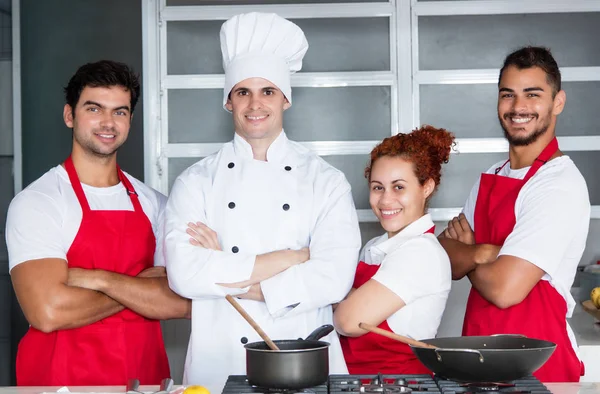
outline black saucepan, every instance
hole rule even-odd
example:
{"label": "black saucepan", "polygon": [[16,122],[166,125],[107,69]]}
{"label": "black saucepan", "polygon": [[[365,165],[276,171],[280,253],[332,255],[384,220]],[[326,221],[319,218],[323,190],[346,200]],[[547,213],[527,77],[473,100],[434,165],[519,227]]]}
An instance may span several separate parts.
{"label": "black saucepan", "polygon": [[552,342],[515,335],[497,335],[493,336],[472,336],[429,339],[421,341],[438,348],[427,348],[410,345],[413,352],[425,366],[438,376],[455,381],[468,382],[501,382],[519,379],[532,374],[546,362],[556,348],[556,344]]}
{"label": "black saucepan", "polygon": [[285,389],[298,389],[316,386],[326,382],[329,374],[329,362],[328,351],[330,343],[318,340],[333,331],[333,325],[324,325],[313,331],[306,339],[288,340],[277,340],[273,341],[280,350],[271,350],[264,341],[250,343],[245,345],[246,351],[246,370],[248,381],[253,385],[266,388]]}

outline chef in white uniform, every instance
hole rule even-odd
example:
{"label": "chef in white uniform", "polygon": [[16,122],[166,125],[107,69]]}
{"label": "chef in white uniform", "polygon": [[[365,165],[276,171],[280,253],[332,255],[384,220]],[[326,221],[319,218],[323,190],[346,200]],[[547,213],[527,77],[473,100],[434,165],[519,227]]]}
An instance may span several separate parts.
{"label": "chef in white uniform", "polygon": [[[360,246],[360,234],[350,186],[343,174],[303,146],[287,139],[282,127],[283,112],[292,104],[290,74],[301,69],[302,59],[308,48],[304,34],[298,26],[274,14],[250,13],[235,16],[222,25],[220,36],[225,73],[224,108],[233,114],[235,130],[233,141],[225,144],[220,151],[197,162],[182,173],[175,181],[166,207],[165,250],[169,284],[175,292],[192,300],[192,329],[185,367],[184,384],[203,384],[213,393],[219,393],[229,375],[245,375],[245,350],[240,340],[261,341],[260,337],[224,298],[228,294],[238,297],[241,305],[273,339],[294,339],[307,336],[313,329],[332,322],[332,304],[341,301],[351,288]],[[330,373],[347,373],[337,334],[333,333],[323,339],[330,342]]]}

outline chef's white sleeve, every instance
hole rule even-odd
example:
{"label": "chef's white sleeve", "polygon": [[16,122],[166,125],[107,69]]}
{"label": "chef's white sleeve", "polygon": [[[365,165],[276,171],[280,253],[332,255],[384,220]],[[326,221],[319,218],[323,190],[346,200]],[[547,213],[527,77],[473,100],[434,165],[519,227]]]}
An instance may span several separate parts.
{"label": "chef's white sleeve", "polygon": [[253,271],[256,255],[240,253],[236,254],[208,249],[190,244],[190,237],[186,232],[188,222],[201,222],[206,223],[205,194],[211,188],[210,183],[199,176],[191,179],[194,183],[193,187],[188,187],[180,176],[175,182],[170,193],[165,211],[165,224],[164,247],[169,284],[172,290],[183,297],[192,299],[213,298],[223,297],[228,294],[235,295],[246,293],[249,289],[227,288],[216,283],[230,283],[241,282],[249,279]]}
{"label": "chef's white sleeve", "polygon": [[156,192],[156,199],[157,206],[156,215],[152,224],[154,233],[155,234],[156,244],[154,259],[154,266],[166,267],[164,252],[164,244],[162,241],[164,237],[164,230],[165,222],[164,217],[167,199],[162,193]]}
{"label": "chef's white sleeve", "polygon": [[356,269],[358,253],[361,245],[358,221],[350,187],[344,176],[340,173],[336,178],[328,181],[330,190],[323,203],[310,242],[310,260],[302,264],[296,265],[271,278],[261,282],[261,287],[269,313],[274,317],[291,316],[326,306],[341,301],[350,290]]}

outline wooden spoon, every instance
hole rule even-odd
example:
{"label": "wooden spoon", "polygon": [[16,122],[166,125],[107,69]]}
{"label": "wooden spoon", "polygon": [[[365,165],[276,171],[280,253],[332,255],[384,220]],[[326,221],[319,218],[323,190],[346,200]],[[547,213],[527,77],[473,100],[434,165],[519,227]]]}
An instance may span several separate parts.
{"label": "wooden spoon", "polygon": [[242,316],[252,327],[259,335],[265,342],[271,350],[279,351],[280,349],[278,347],[267,335],[260,327],[252,318],[241,306],[232,296],[228,294],[225,298]]}
{"label": "wooden spoon", "polygon": [[417,347],[427,348],[431,349],[435,349],[438,347],[419,341],[403,336],[381,329],[375,326],[364,323],[359,323],[359,327],[367,331],[372,332],[403,343]]}

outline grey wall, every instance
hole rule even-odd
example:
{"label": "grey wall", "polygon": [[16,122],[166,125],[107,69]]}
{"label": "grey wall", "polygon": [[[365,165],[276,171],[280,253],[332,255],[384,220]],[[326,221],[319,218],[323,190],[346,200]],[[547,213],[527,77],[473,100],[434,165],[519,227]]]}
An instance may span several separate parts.
{"label": "grey wall", "polygon": [[[110,59],[127,63],[141,73],[142,67],[141,4],[140,0],[104,0],[100,2],[69,0],[40,1],[36,0],[21,0],[21,41],[22,61],[23,183],[24,187],[66,158],[71,150],[71,131],[63,124],[62,113],[64,103],[63,88],[79,66],[85,63],[105,59]],[[119,153],[119,161],[123,169],[143,180],[143,117],[142,102],[136,108],[131,131],[128,140]]]}

